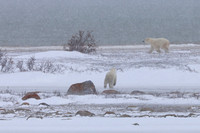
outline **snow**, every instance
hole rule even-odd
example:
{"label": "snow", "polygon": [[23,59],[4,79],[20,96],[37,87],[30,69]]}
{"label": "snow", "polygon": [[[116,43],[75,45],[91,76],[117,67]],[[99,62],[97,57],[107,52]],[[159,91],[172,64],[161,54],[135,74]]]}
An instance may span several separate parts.
{"label": "snow", "polygon": [[[32,105],[38,105],[41,103],[46,103],[50,105],[60,105],[75,104],[79,105],[90,104],[113,104],[153,104],[164,104],[169,105],[167,104],[180,105],[188,105],[192,103],[194,105],[200,105],[199,99],[191,98],[172,98],[156,97],[149,95],[136,96],[134,95],[125,94],[121,95],[116,95],[112,97],[109,97],[105,95],[87,95],[81,96],[71,95],[64,97],[59,97],[53,96],[49,98],[44,98],[39,100],[33,99],[29,99],[25,101]],[[22,104],[24,101],[19,98],[18,103]]]}
{"label": "snow", "polygon": [[[180,45],[172,45],[170,49],[170,53],[163,53],[159,54],[155,52],[152,55],[147,53],[149,46],[105,46],[98,48],[97,53],[88,55],[77,52],[60,51],[60,48],[36,48],[33,50],[26,48],[20,48],[15,51],[15,48],[10,48],[11,53],[7,55],[17,60],[26,60],[33,56],[40,62],[50,60],[56,64],[60,64],[64,65],[66,69],[63,73],[46,73],[33,71],[25,72],[14,71],[13,73],[0,73],[0,128],[0,132],[12,133],[17,132],[46,132],[50,133],[57,132],[116,132],[131,132],[152,133],[161,132],[165,133],[178,132],[185,133],[189,132],[196,133],[200,132],[199,123],[200,125],[200,104],[199,100],[200,94],[200,64],[200,46],[193,44],[184,44]],[[66,95],[67,90],[72,84],[86,81],[91,80],[95,85],[99,95],[86,95],[82,96],[72,95]],[[116,95],[102,95],[104,78],[106,73],[112,67],[117,67],[117,85],[113,88],[123,94]],[[39,91],[40,100],[33,99],[29,99],[25,101],[21,99],[25,93],[30,91]],[[95,117],[78,117],[75,115],[78,110],[88,110],[95,114]],[[135,90],[145,92],[145,94],[135,95],[129,93]],[[112,116],[102,116],[107,111],[112,111],[116,113]],[[132,118],[119,118],[124,114],[130,115]],[[72,117],[66,117],[67,112],[71,113]],[[39,105],[42,103],[45,103],[51,106]],[[29,105],[21,105],[25,102],[29,103]],[[139,126],[133,125],[138,122]],[[169,114],[165,119],[163,116]],[[27,120],[29,116],[34,116]],[[170,92],[178,92],[175,94]]]}
{"label": "snow", "polygon": [[[124,72],[117,72],[117,84],[115,89],[124,92],[130,92],[135,89],[139,90],[144,89],[157,89],[164,90],[168,89],[177,90],[180,88],[189,88],[192,90],[194,90],[200,86],[200,77],[199,73],[190,73],[192,72],[178,70],[174,68],[164,69],[139,68],[141,69],[134,69],[128,70]],[[91,80],[95,85],[98,91],[100,92],[104,90],[103,85],[105,74],[106,72],[102,73],[96,72],[85,72],[81,73],[75,72],[66,72],[63,74],[50,74],[39,72],[19,72],[17,73],[1,74],[0,77],[1,78],[0,83],[1,86],[7,89],[8,88],[13,90],[15,87],[22,88],[35,88],[35,90],[39,90],[42,88],[48,91],[53,91],[57,89],[61,91],[66,91],[73,83],[83,82],[87,80]]]}
{"label": "snow", "polygon": [[[64,92],[74,83],[83,82],[90,79],[95,85],[98,91],[100,92],[104,90],[103,85],[105,74],[112,67],[117,67],[117,84],[115,89],[122,92],[129,93],[133,90],[159,90],[159,91],[171,89],[171,90],[190,89],[192,91],[197,90],[200,86],[200,74],[199,76],[200,68],[200,57],[198,49],[199,45],[191,44],[182,44],[180,45],[172,45],[169,55],[163,53],[159,54],[155,53],[151,54],[147,53],[149,45],[143,46],[107,46],[103,46],[99,48],[96,54],[89,55],[73,51],[49,51],[47,47],[46,51],[41,51],[37,48],[38,51],[31,51],[19,52],[17,49],[15,55],[12,48],[12,54],[9,55],[16,59],[27,59],[34,56],[39,61],[51,60],[55,63],[62,64],[67,68],[62,74],[58,73],[54,74],[38,72],[25,72],[3,73],[0,74],[0,89],[23,90],[40,90],[51,91],[58,90]],[[44,50],[46,48],[43,47],[40,49]]]}
{"label": "snow", "polygon": [[55,59],[64,58],[62,57],[67,58],[76,58],[74,59],[78,58],[76,59],[80,58],[84,58],[82,59],[90,57],[89,55],[80,53],[81,52],[71,51],[66,51],[68,52],[64,51],[49,51],[47,52],[42,52],[31,54],[19,56],[16,56],[16,58],[20,58],[20,59],[24,58],[27,59],[31,57],[35,57],[37,59],[43,59],[47,58],[48,59],[53,59],[51,58]]}
{"label": "snow", "polygon": [[[91,133],[95,132],[96,133],[129,133],[133,132],[146,133],[170,133],[174,132],[179,133],[189,133],[187,132],[195,133],[199,133],[200,131],[199,125],[200,123],[199,119],[195,118],[186,118],[188,119],[183,118],[179,119],[175,118],[144,118],[146,119],[138,118],[101,118],[95,117],[91,118],[85,117],[84,118],[80,117],[76,117],[74,118],[52,119],[34,119],[30,118],[29,120],[20,119],[6,120],[1,120],[0,123],[1,127],[0,128],[0,132],[5,133],[14,133],[18,132],[23,133],[27,132],[32,133],[38,132],[36,133],[53,133],[57,132],[62,133],[66,132],[75,133],[80,133],[84,132]],[[132,125],[136,123],[140,124],[138,125]]]}

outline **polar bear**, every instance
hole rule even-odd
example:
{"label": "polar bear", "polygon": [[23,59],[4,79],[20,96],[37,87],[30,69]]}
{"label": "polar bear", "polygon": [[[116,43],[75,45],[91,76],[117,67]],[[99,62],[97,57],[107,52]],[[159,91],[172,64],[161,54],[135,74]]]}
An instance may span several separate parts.
{"label": "polar bear", "polygon": [[114,88],[112,87],[116,85],[117,74],[116,76],[116,70],[117,69],[113,68],[108,72],[107,73],[105,77],[104,84],[104,88],[108,87],[107,86],[107,84],[109,84],[109,88]]}
{"label": "polar bear", "polygon": [[151,44],[151,49],[150,47],[149,53],[150,53],[154,52],[152,51],[155,50],[159,53],[161,52],[160,49],[160,48],[164,50],[165,52],[169,52],[169,44],[170,44],[169,40],[168,40],[164,38],[146,38],[144,42],[147,44]]}

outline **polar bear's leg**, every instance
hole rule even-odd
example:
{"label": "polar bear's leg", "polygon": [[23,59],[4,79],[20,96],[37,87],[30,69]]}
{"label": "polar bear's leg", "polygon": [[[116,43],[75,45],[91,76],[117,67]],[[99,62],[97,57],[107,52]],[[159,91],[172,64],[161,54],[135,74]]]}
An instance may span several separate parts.
{"label": "polar bear's leg", "polygon": [[109,83],[109,88],[113,88],[114,81],[113,83],[113,81]]}
{"label": "polar bear's leg", "polygon": [[159,53],[161,53],[160,49],[155,50]]}
{"label": "polar bear's leg", "polygon": [[152,46],[151,47],[148,53],[152,53],[154,49]]}
{"label": "polar bear's leg", "polygon": [[162,49],[164,49],[164,50],[167,54],[169,51],[169,44],[167,43],[165,43]]}
{"label": "polar bear's leg", "polygon": [[116,83],[116,75],[114,79],[114,84],[113,84],[115,87]]}
{"label": "polar bear's leg", "polygon": [[107,86],[107,79],[105,77],[104,84],[104,88],[108,87]]}
{"label": "polar bear's leg", "polygon": [[168,53],[169,51],[169,43],[164,43],[161,48],[166,52],[164,53]]}
{"label": "polar bear's leg", "polygon": [[164,48],[165,53],[169,53],[169,48]]}

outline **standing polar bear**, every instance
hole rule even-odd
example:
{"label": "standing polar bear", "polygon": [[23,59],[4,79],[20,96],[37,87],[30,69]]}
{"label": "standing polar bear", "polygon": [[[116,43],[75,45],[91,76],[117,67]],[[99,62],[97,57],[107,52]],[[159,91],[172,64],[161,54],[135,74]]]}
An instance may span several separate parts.
{"label": "standing polar bear", "polygon": [[108,87],[107,86],[107,84],[109,84],[109,88],[114,88],[112,87],[116,85],[117,74],[116,76],[116,70],[117,69],[113,68],[108,72],[107,72],[104,82],[104,88]]}
{"label": "standing polar bear", "polygon": [[170,44],[169,40],[168,40],[164,38],[146,38],[145,41],[145,43],[147,43],[151,45],[151,50],[150,48],[149,53],[152,53],[155,49],[158,53],[162,52],[159,50],[162,49],[166,52],[170,51],[169,50],[169,46]]}

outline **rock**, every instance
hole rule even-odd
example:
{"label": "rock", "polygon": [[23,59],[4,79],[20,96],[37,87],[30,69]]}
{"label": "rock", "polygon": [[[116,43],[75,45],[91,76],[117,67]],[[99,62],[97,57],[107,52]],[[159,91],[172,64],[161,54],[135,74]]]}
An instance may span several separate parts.
{"label": "rock", "polygon": [[24,102],[20,105],[30,105],[28,102]]}
{"label": "rock", "polygon": [[37,93],[40,93],[38,92],[28,92],[22,99],[22,100],[26,100],[30,98],[34,98],[38,100],[39,98],[40,100],[40,98]]}
{"label": "rock", "polygon": [[84,82],[71,85],[67,92],[67,94],[72,95],[80,95],[93,94],[97,94],[95,87],[92,81],[86,81]]}
{"label": "rock", "polygon": [[38,105],[49,106],[51,106],[46,103],[41,103]]}
{"label": "rock", "polygon": [[146,107],[142,108],[140,109],[141,113],[142,111],[146,111],[153,112],[153,109]]}
{"label": "rock", "polygon": [[132,117],[130,115],[124,114],[119,117]]}
{"label": "rock", "polygon": [[113,94],[119,94],[121,93],[115,90],[105,90],[101,93],[104,94],[108,95]]}
{"label": "rock", "polygon": [[129,106],[125,108],[128,110],[131,111],[136,111],[140,108],[136,106]]}
{"label": "rock", "polygon": [[131,94],[134,95],[144,95],[145,93],[145,92],[134,90],[136,91],[132,91]]}
{"label": "rock", "polygon": [[69,112],[68,112],[64,114],[63,117],[73,117],[73,113]]}
{"label": "rock", "polygon": [[79,111],[74,115],[87,116],[91,116],[89,117],[96,115],[88,111],[84,110],[83,111]]}
{"label": "rock", "polygon": [[2,111],[7,111],[5,109],[1,108],[0,109],[0,113]]}
{"label": "rock", "polygon": [[116,114],[114,112],[108,111],[103,115],[110,114]]}
{"label": "rock", "polygon": [[14,110],[4,110],[5,111],[0,113],[2,114],[15,114]]}
{"label": "rock", "polygon": [[21,112],[19,111],[26,112],[31,112],[31,110],[30,109],[22,108],[17,108],[16,107],[15,112]]}
{"label": "rock", "polygon": [[115,117],[116,115],[114,112],[108,111],[104,114],[104,116],[109,117]]}
{"label": "rock", "polygon": [[131,125],[138,126],[140,125],[138,123],[135,123]]}

